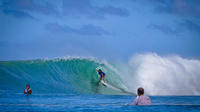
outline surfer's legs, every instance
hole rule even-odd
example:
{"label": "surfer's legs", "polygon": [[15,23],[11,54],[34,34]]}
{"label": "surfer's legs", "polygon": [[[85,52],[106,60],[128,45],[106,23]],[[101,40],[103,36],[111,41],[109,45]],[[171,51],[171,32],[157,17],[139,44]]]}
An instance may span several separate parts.
{"label": "surfer's legs", "polygon": [[104,77],[103,79],[104,83],[105,83]]}
{"label": "surfer's legs", "polygon": [[106,76],[102,76],[101,79],[102,80],[104,81],[104,84],[105,82],[104,77]]}

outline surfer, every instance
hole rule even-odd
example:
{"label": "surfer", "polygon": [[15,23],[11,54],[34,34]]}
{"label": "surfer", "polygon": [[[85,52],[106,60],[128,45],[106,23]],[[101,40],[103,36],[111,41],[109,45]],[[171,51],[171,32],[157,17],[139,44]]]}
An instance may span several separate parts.
{"label": "surfer", "polygon": [[101,69],[99,69],[98,72],[100,76],[100,80],[103,80],[105,84],[105,80],[104,79],[106,74],[104,72],[103,73]]}
{"label": "surfer", "polygon": [[32,94],[32,91],[29,84],[27,84],[26,87],[25,91],[24,89],[24,94],[28,94],[26,95],[31,94]]}
{"label": "surfer", "polygon": [[139,95],[137,96],[132,104],[133,105],[151,105],[151,102],[149,97],[144,95],[144,89],[142,88],[138,88],[137,94]]}

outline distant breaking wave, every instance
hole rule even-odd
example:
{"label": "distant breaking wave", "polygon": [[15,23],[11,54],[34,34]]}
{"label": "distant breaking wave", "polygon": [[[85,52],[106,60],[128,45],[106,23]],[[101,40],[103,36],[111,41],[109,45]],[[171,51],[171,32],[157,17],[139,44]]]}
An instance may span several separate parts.
{"label": "distant breaking wave", "polygon": [[[131,94],[136,93],[137,87],[142,87],[145,89],[145,93],[151,95],[200,95],[200,60],[194,59],[186,59],[176,55],[166,56],[160,56],[154,53],[148,53],[146,54],[138,54],[133,56],[127,64],[127,62],[117,63],[111,64],[106,61],[101,61],[96,59],[90,58],[83,58],[73,57],[64,59],[38,60],[14,61],[0,61],[0,92],[9,91],[18,93],[22,92],[28,82],[33,90],[33,93],[55,93],[78,94]],[[106,74],[106,82],[113,88],[105,87],[99,83],[99,78],[95,68],[101,66],[103,70]]]}

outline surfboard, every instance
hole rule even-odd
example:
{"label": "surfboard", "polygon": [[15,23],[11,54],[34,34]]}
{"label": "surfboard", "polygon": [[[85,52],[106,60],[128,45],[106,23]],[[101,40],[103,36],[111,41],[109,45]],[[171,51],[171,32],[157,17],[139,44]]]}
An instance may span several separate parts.
{"label": "surfboard", "polygon": [[100,81],[102,84],[103,85],[107,87],[108,86],[103,80]]}

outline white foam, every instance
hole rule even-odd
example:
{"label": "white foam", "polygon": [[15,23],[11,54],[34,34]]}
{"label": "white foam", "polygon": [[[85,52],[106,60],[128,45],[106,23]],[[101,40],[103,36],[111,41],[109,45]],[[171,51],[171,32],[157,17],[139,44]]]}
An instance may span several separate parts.
{"label": "white foam", "polygon": [[130,59],[129,64],[131,66],[132,72],[126,79],[128,82],[129,87],[133,90],[137,90],[137,87],[142,87],[145,89],[145,93],[152,95],[200,95],[200,60],[194,59],[186,59],[176,55],[168,56],[160,56],[155,53],[149,53],[147,54],[139,54],[135,55]]}

